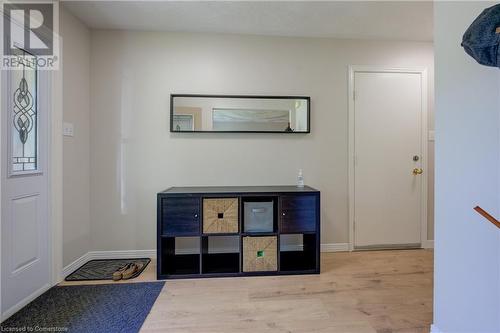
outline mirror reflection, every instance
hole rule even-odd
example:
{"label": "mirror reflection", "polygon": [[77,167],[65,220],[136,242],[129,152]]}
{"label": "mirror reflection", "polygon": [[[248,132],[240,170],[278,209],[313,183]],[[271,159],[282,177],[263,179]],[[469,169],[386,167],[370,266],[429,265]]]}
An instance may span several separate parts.
{"label": "mirror reflection", "polygon": [[228,96],[182,95],[171,95],[171,132],[261,132],[284,133],[309,133],[309,123],[310,101],[309,97],[278,97]]}

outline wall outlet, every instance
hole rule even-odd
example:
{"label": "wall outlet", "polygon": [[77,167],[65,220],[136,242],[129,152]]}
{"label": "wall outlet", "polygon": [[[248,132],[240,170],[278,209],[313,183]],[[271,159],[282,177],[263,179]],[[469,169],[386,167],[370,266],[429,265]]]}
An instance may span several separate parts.
{"label": "wall outlet", "polygon": [[73,123],[64,122],[63,125],[63,136],[73,137],[74,135],[74,127]]}

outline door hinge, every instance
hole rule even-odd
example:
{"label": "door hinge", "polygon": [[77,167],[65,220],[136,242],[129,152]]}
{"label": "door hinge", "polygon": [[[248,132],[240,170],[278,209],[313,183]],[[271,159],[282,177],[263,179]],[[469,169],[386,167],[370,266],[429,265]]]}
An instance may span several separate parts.
{"label": "door hinge", "polygon": [[353,100],[356,100],[356,91],[353,91]]}

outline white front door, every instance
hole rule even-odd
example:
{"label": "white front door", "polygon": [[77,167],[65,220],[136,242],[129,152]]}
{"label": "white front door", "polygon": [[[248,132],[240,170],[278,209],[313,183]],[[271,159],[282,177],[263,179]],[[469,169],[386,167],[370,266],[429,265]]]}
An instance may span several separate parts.
{"label": "white front door", "polygon": [[423,112],[423,74],[418,72],[393,72],[355,71],[353,75],[354,151],[354,248],[377,248],[420,247],[421,239],[423,178],[422,173],[424,156],[422,140]]}
{"label": "white front door", "polygon": [[26,60],[25,70],[2,70],[1,115],[2,132],[1,149],[2,158],[1,173],[2,208],[1,243],[1,300],[2,318],[7,317],[38,295],[50,287],[50,252],[48,194],[48,136],[50,93],[50,72],[40,71],[29,61],[32,57],[22,51]]}

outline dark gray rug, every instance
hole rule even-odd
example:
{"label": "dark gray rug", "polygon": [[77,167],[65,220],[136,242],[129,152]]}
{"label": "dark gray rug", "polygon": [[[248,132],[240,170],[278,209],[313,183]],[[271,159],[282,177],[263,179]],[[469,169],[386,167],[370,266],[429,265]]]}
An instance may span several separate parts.
{"label": "dark gray rug", "polygon": [[94,333],[107,332],[138,332],[156,299],[164,285],[164,282],[139,283],[93,285],[83,286],[67,286],[53,287],[1,324],[0,332],[39,332],[43,331],[58,332],[90,332]]}
{"label": "dark gray rug", "polygon": [[86,263],[75,271],[69,275],[64,279],[67,281],[73,281],[96,280],[112,280],[112,274],[117,270],[127,264],[131,262],[139,262],[143,263],[143,267],[141,270],[134,274],[133,278],[137,277],[144,270],[151,260],[148,258],[140,258],[138,259],[114,259],[92,260]]}

